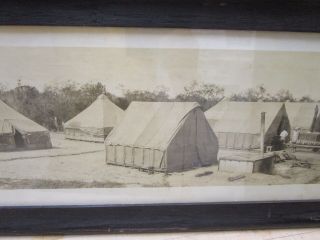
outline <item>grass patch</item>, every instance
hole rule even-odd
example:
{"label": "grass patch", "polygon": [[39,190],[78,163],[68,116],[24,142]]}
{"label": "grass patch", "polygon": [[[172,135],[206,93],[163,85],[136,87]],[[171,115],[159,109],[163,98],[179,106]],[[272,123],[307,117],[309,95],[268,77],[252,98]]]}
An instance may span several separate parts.
{"label": "grass patch", "polygon": [[102,182],[94,181],[90,182],[72,181],[51,180],[35,179],[18,179],[0,178],[0,188],[3,189],[48,189],[71,188],[109,188],[124,187],[124,185],[120,183],[114,182]]}

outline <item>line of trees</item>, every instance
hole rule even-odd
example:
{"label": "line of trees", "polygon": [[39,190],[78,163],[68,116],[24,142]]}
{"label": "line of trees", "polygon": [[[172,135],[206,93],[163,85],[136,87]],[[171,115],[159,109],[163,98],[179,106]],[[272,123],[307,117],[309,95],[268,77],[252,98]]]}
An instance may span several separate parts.
{"label": "line of trees", "polygon": [[[109,99],[121,108],[125,110],[132,101],[193,101],[198,102],[204,111],[208,109],[225,97],[224,88],[213,84],[200,84],[195,82],[185,87],[181,94],[171,98],[166,87],[157,87],[154,91],[140,90],[123,90],[123,96],[117,96],[108,91],[106,87],[101,83],[89,83],[80,85],[70,81],[62,86],[49,86],[40,91],[36,88],[31,86],[20,86],[9,90],[0,84],[0,99],[21,113],[51,130],[56,129],[56,122],[60,125],[73,117],[90,105],[99,95],[103,93],[107,95]],[[269,94],[263,85],[235,94],[231,95],[230,100],[235,101],[278,101],[282,102],[287,101],[294,101],[313,102],[314,100],[307,96],[297,99],[287,90],[281,90],[274,95]]]}
{"label": "line of trees", "polygon": [[261,85],[254,88],[250,88],[242,92],[232,94],[230,98],[231,101],[240,101],[255,102],[259,101],[268,102],[317,102],[309,96],[304,96],[300,98],[295,98],[291,92],[289,90],[281,89],[276,93],[274,94],[269,93],[266,88],[262,85]]}

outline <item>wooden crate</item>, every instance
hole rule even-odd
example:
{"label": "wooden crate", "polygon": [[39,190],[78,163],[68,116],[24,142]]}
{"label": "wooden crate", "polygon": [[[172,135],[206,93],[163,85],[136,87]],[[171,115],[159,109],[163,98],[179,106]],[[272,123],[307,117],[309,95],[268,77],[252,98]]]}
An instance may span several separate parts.
{"label": "wooden crate", "polygon": [[254,173],[258,172],[267,174],[271,174],[273,173],[275,156],[271,152],[270,154],[266,154],[262,157],[260,153],[239,153],[228,156],[225,156],[220,158],[219,163],[219,171],[229,172],[246,173]]}

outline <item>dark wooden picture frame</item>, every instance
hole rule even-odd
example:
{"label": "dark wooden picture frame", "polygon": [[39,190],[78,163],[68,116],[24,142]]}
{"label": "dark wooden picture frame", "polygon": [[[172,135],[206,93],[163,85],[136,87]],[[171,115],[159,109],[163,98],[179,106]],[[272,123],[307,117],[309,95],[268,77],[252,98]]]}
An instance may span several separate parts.
{"label": "dark wooden picture frame", "polygon": [[[311,0],[285,0],[281,1],[269,0],[258,1],[254,0],[120,0],[51,0],[47,1],[33,0],[29,1],[15,0],[0,0],[0,25],[33,25],[56,26],[97,26],[120,27],[162,27],[185,28],[280,31],[320,32],[320,2]],[[240,229],[298,227],[319,226],[320,218],[320,201],[305,201],[252,202],[240,203],[208,203],[174,204],[123,205],[83,206],[17,207],[0,207],[0,235],[27,234],[60,234],[114,232],[148,232],[204,230],[219,229]]]}

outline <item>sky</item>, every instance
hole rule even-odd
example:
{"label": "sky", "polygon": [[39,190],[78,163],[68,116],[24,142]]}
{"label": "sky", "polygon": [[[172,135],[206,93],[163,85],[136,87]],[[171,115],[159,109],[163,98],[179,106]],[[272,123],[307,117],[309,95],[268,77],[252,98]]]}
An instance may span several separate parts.
{"label": "sky", "polygon": [[143,89],[152,90],[159,86],[166,87],[171,95],[179,94],[184,88],[195,81],[202,83],[213,83],[225,88],[226,94],[238,93],[248,88],[263,84],[270,92],[274,93],[281,89],[288,89],[297,97],[307,95],[320,100],[320,34],[310,33],[289,33],[207,30],[164,29],[104,28],[48,27],[0,27],[0,83],[9,88],[15,87],[19,78],[24,85],[31,85],[41,89],[48,85],[61,85],[68,81],[72,81],[80,84],[90,82],[102,82],[110,92],[120,95],[123,89]]}

